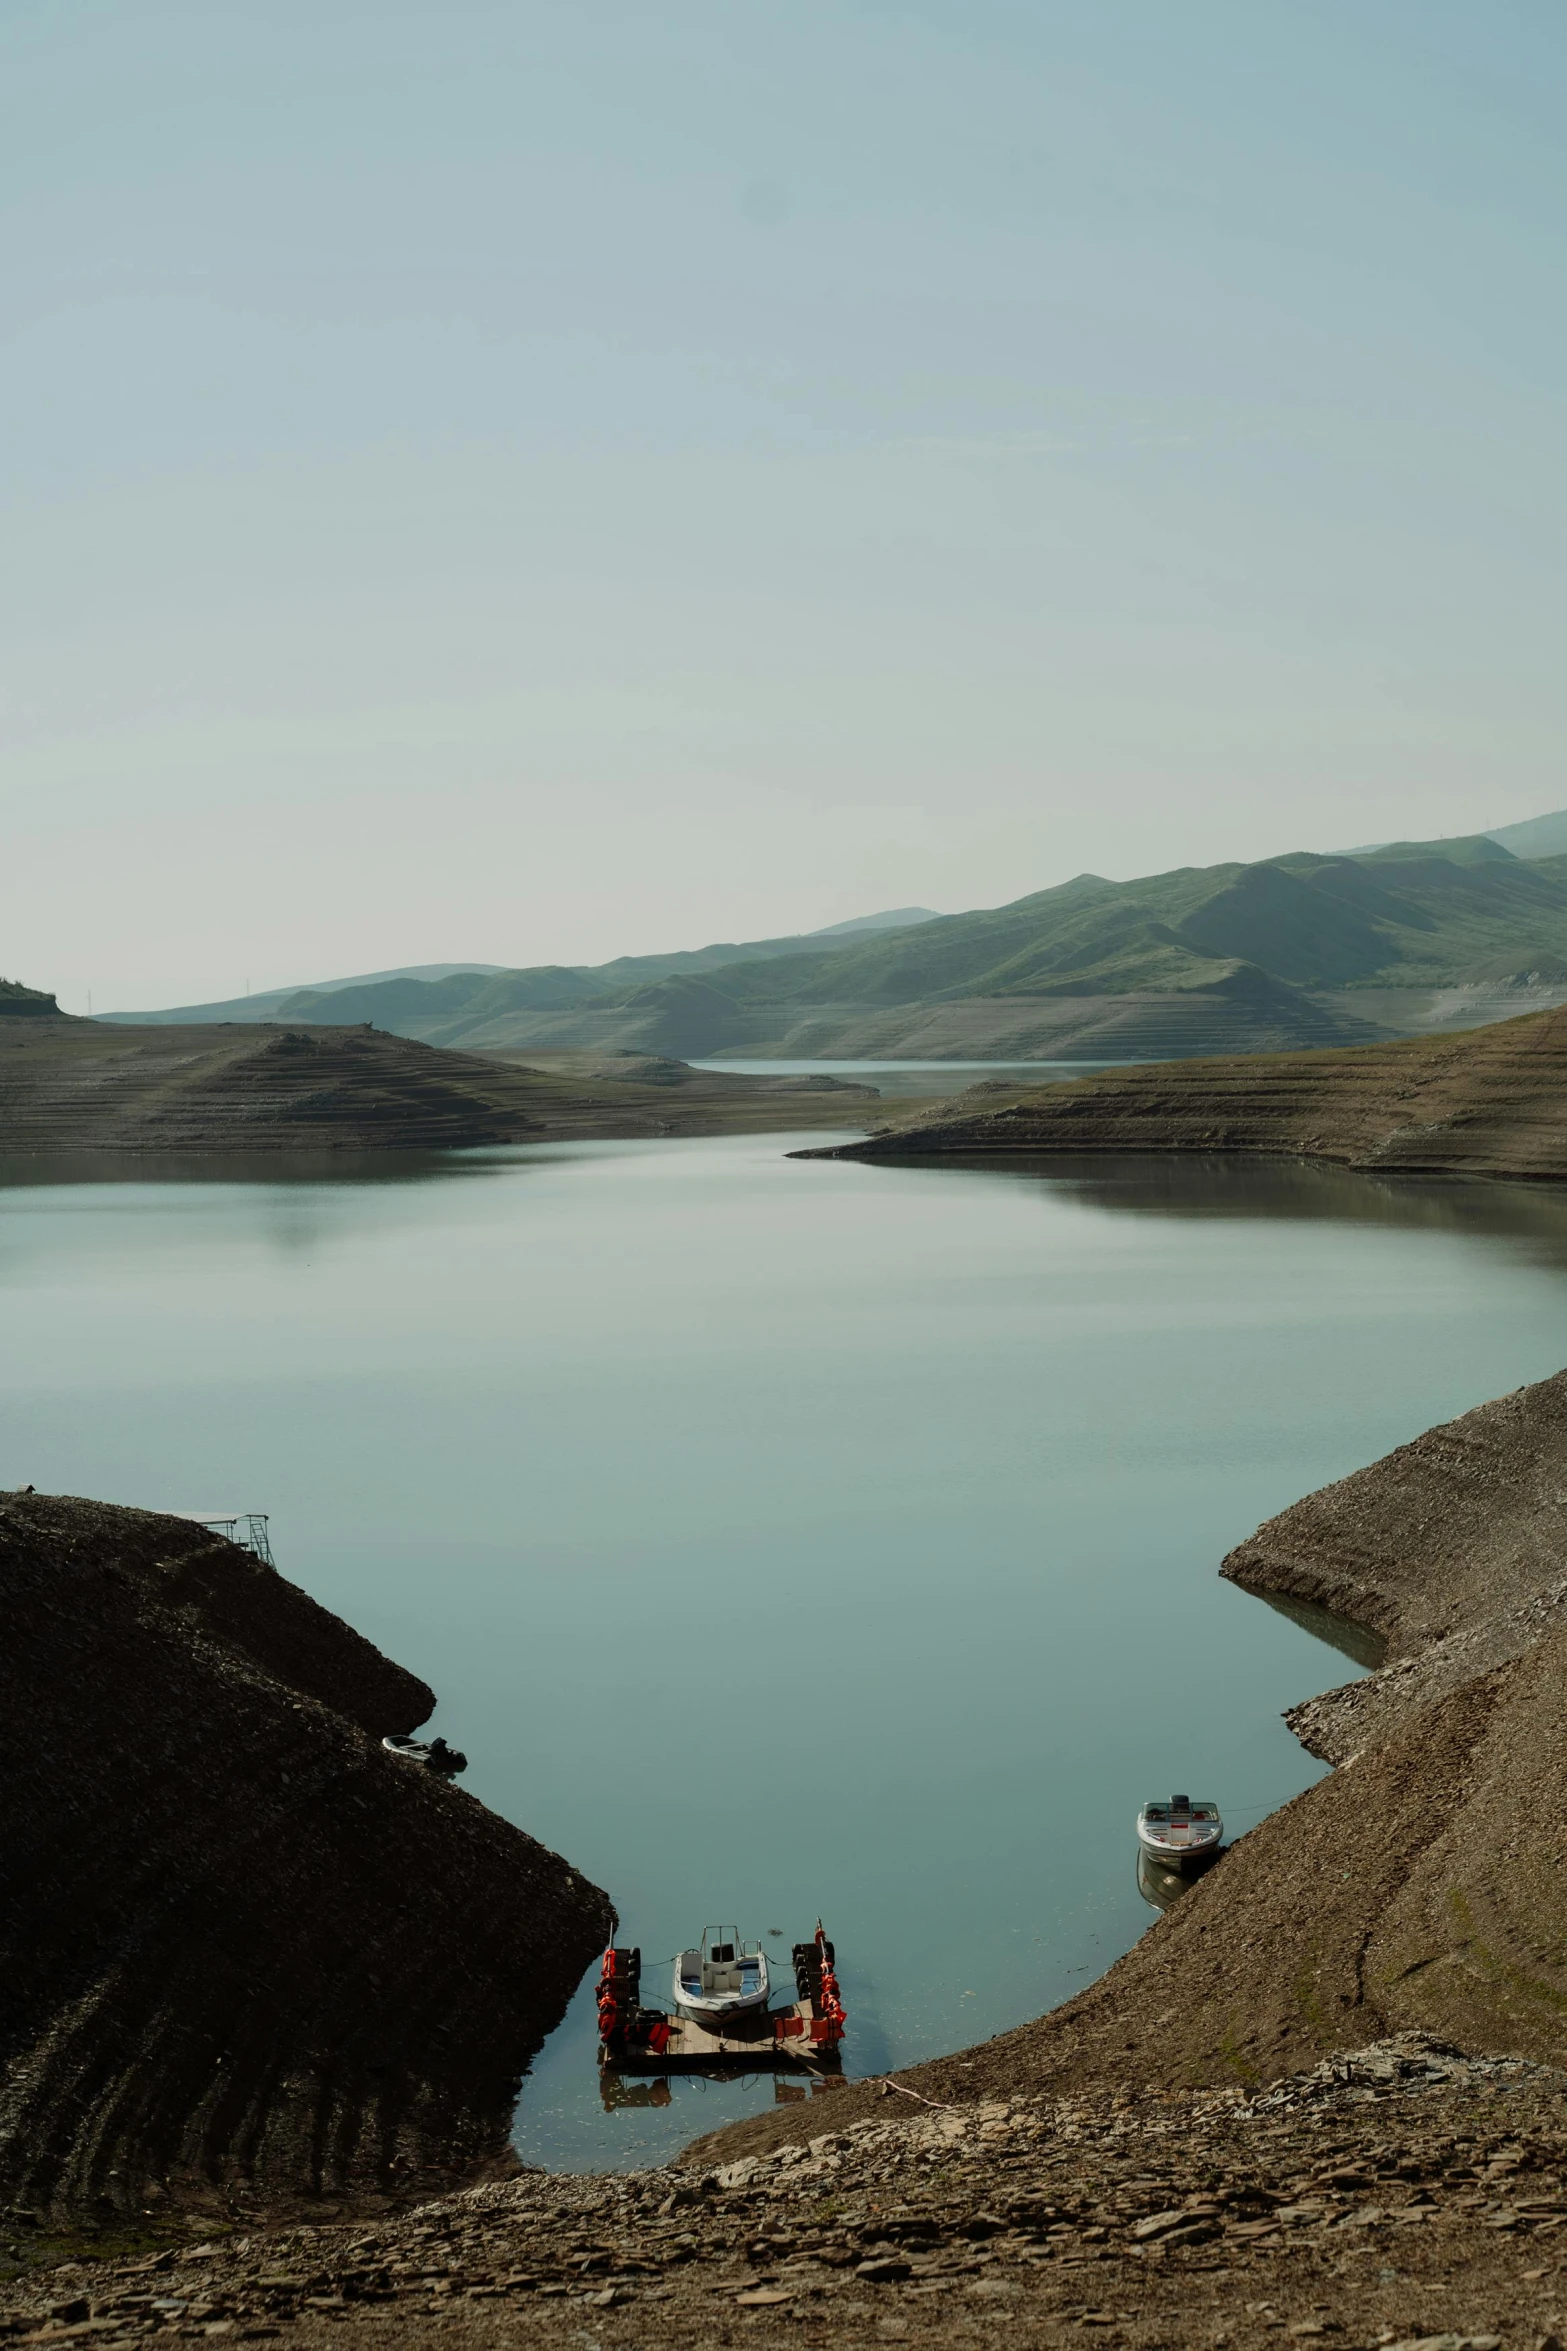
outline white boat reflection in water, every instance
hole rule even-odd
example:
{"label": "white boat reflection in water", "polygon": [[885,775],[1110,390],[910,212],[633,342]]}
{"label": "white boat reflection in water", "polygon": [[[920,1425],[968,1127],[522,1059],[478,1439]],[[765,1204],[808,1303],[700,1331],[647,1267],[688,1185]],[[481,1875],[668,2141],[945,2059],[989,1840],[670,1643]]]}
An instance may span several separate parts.
{"label": "white boat reflection in water", "polygon": [[1168,1910],[1185,1894],[1191,1891],[1201,1872],[1196,1870],[1185,1870],[1160,1862],[1147,1852],[1139,1849],[1136,1870],[1138,1891],[1144,1900],[1152,1906],[1161,1910]]}

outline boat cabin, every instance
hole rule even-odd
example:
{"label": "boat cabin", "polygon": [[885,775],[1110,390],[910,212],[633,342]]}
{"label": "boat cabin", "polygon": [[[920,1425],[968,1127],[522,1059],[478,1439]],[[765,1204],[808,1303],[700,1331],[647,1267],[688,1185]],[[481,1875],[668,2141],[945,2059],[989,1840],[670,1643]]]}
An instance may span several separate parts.
{"label": "boat cabin", "polygon": [[760,1944],[740,1942],[734,1926],[704,1928],[700,1949],[682,1953],[679,1961],[680,1996],[696,2001],[749,2001],[764,1995],[765,1978]]}
{"label": "boat cabin", "polygon": [[1184,1795],[1175,1795],[1167,1802],[1150,1802],[1144,1807],[1143,1818],[1151,1825],[1169,1825],[1183,1827],[1196,1823],[1212,1822],[1219,1818],[1217,1807],[1209,1802],[1194,1803]]}

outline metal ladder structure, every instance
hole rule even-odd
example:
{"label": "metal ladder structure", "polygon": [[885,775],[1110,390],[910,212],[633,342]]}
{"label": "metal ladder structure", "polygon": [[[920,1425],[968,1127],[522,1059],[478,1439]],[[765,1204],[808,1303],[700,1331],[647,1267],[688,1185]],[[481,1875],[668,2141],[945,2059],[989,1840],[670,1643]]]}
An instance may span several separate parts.
{"label": "metal ladder structure", "polygon": [[190,1520],[224,1536],[230,1541],[250,1551],[269,1567],[276,1567],[269,1536],[268,1513],[252,1512],[181,1512],[173,1514]]}

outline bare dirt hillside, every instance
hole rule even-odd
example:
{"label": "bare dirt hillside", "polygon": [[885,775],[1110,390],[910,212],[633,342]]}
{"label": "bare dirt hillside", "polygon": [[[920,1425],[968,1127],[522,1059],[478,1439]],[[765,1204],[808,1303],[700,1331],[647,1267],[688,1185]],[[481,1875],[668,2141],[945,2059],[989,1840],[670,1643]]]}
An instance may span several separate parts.
{"label": "bare dirt hillside", "polygon": [[104,2216],[407,2197],[503,2163],[518,2078],[610,1929],[610,1902],[559,1858],[464,1793],[383,1751],[382,1735],[418,1725],[434,1704],[430,1689],[253,1556],[185,1520],[69,1499],[0,1495],[0,1785],[0,2206]]}
{"label": "bare dirt hillside", "polygon": [[834,2100],[812,2102],[813,2138],[769,2156],[611,2177],[530,2175],[366,2226],[213,2233],[202,2244],[150,2237],[94,2261],[32,2239],[12,2251],[27,2268],[0,2291],[0,2325],[42,2345],[67,2333],[115,2345],[209,2335],[277,2339],[289,2350],[413,2351],[434,2341],[460,2351],[514,2351],[515,2345],[617,2351],[769,2341],[816,2346],[1000,2342],[1057,2349],[1092,2341],[1143,2351],[1324,2343],[1339,2351],[1545,2351],[1567,2323],[1560,2247],[1567,2148],[1562,2075],[1515,2060],[1469,2060],[1415,2035],[1363,2048],[1253,2098],[1240,2093],[957,2100],[933,2109],[892,2094],[852,2121]]}
{"label": "bare dirt hillside", "polygon": [[1164,1063],[1100,1073],[1063,1088],[989,1083],[829,1155],[870,1158],[947,1154],[1156,1152],[1255,1153],[1325,1159],[1361,1168],[1561,1179],[1567,1175],[1567,1013],[1567,1006],[1480,1029],[1431,1038],[1291,1054]]}
{"label": "bare dirt hillside", "polygon": [[516,1142],[863,1123],[872,1090],[826,1081],[775,1080],[686,1071],[648,1056],[594,1057],[549,1068],[442,1049],[365,1028],[288,1029],[254,1025],[128,1028],[60,1018],[0,1021],[0,1153],[33,1156],[82,1152],[239,1154],[271,1151],[430,1150]]}
{"label": "bare dirt hillside", "polygon": [[1378,1633],[1389,1654],[1378,1673],[1290,1710],[1290,1726],[1313,1753],[1340,1763],[1432,1701],[1567,1626],[1567,1372],[1494,1400],[1426,1433],[1369,1467],[1308,1497],[1266,1523],[1225,1561],[1222,1573],[1244,1588],[1277,1601],[1323,1607]]}

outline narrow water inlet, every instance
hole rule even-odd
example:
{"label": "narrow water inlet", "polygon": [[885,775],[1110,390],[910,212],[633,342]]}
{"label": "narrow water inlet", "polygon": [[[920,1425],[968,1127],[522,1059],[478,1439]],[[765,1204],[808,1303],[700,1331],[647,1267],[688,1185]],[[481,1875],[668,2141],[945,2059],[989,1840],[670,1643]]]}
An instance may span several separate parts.
{"label": "narrow water inlet", "polygon": [[[1324,1169],[1098,1163],[1047,1172],[790,1162],[786,1136],[482,1153],[296,1179],[231,1168],[220,1181],[12,1184],[0,1189],[0,1284],[7,1324],[0,1482],[157,1505],[260,1496],[285,1570],[439,1691],[435,1728],[471,1758],[463,1785],[605,1887],[649,1960],[684,1947],[715,1916],[798,1940],[824,1915],[841,1951],[849,2073],[878,2071],[983,2038],[1081,1989],[1149,1923],[1130,1863],[1136,1806],[1160,1786],[1214,1794],[1233,1833],[1319,1776],[1279,1718],[1286,1706],[1347,1676],[1344,1653],[1217,1578],[1219,1560],[1271,1513],[1480,1398],[1557,1369],[1567,1282],[1567,1206],[1526,1188],[1375,1182]],[[590,1981],[524,2084],[515,2135],[526,2160],[582,2168],[642,2162],[775,2095],[771,2081],[676,2085],[667,2104],[602,2095]]]}

